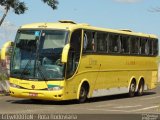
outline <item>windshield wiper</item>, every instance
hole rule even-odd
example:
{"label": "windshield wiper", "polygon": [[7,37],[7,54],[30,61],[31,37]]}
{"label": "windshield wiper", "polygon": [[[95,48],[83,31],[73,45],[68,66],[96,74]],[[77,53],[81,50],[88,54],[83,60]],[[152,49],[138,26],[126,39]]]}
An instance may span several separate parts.
{"label": "windshield wiper", "polygon": [[30,58],[26,65],[25,66],[20,76],[21,79],[25,78],[24,77],[24,75],[29,75],[30,73],[28,69],[27,71],[27,69],[30,64],[32,59],[33,51],[35,48],[31,47],[32,48],[30,52]]}
{"label": "windshield wiper", "polygon": [[[23,79],[24,78],[24,74],[25,75],[31,74],[29,72],[29,70],[27,70],[27,67],[30,65],[32,58],[33,57],[31,57],[25,66],[22,72],[21,73],[20,78]],[[31,52],[31,54],[32,54],[32,53]]]}
{"label": "windshield wiper", "polygon": [[[47,79],[43,71],[41,66],[40,65],[39,63],[37,67],[38,68],[38,72],[39,72],[44,81],[47,81]],[[45,72],[46,72],[46,71],[45,70]]]}
{"label": "windshield wiper", "polygon": [[[28,69],[27,71],[27,68],[31,62],[31,58],[27,63],[24,69],[21,73],[21,74],[20,78],[23,79],[24,77],[24,75],[29,75],[30,73]],[[44,73],[40,67],[40,65],[38,65],[36,69],[37,69],[44,81],[46,81],[47,80],[44,74]]]}

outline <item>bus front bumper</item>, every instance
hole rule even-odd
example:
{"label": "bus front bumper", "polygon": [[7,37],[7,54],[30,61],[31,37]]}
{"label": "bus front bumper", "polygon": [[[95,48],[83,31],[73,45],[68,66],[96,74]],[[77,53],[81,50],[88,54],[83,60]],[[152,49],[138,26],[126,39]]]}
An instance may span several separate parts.
{"label": "bus front bumper", "polygon": [[42,90],[34,90],[22,89],[11,87],[10,88],[10,96],[14,97],[23,98],[35,99],[44,100],[48,100],[59,101],[64,100],[63,90],[54,91]]}

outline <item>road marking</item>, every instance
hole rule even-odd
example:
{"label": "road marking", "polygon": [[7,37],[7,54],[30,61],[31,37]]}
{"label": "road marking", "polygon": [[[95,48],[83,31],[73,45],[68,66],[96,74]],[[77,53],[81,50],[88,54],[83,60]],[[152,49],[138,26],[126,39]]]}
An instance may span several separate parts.
{"label": "road marking", "polygon": [[[128,113],[131,112],[135,112],[147,110],[156,108],[160,107],[160,106],[149,106],[151,107],[140,108],[142,109],[130,110],[123,110],[117,109],[119,110],[115,109],[116,110],[112,109],[86,109],[89,110],[96,110],[103,111],[116,112],[124,112]],[[137,104],[136,108],[138,106]],[[140,105],[139,104],[139,106],[140,106]]]}
{"label": "road marking", "polygon": [[86,109],[88,110],[92,110],[93,111],[94,110],[103,111],[116,112],[129,112],[125,110],[117,110],[105,109]]}
{"label": "road marking", "polygon": [[139,99],[142,100],[148,100],[153,99],[160,98],[160,96],[154,96],[156,97],[151,97]]}
{"label": "road marking", "polygon": [[141,105],[137,105],[133,106],[123,106],[113,107],[118,109],[129,108],[133,108],[143,106]]}
{"label": "road marking", "polygon": [[113,104],[107,104],[105,105],[99,105],[95,107],[106,107],[113,106]]}
{"label": "road marking", "polygon": [[144,108],[133,110],[128,111],[130,112],[135,112],[147,110],[156,108],[160,107],[160,106],[152,106]]}

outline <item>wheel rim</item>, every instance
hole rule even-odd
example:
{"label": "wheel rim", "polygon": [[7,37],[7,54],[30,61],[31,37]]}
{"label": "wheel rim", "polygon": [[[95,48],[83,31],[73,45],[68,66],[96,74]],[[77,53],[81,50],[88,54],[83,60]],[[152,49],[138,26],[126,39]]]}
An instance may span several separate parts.
{"label": "wheel rim", "polygon": [[136,87],[135,83],[133,83],[132,82],[131,87],[130,89],[133,94],[135,91]]}
{"label": "wheel rim", "polygon": [[143,94],[144,87],[143,83],[140,83],[140,85],[138,91],[140,95]]}
{"label": "wheel rim", "polygon": [[80,99],[84,99],[86,96],[86,92],[85,88],[82,87],[80,93]]}
{"label": "wheel rim", "polygon": [[143,89],[141,84],[139,91],[139,93],[142,93]]}

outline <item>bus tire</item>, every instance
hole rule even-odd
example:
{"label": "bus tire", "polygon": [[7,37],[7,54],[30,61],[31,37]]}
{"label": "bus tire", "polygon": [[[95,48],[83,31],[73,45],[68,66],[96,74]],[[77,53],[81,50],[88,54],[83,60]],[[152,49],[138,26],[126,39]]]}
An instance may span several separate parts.
{"label": "bus tire", "polygon": [[89,85],[85,83],[83,84],[82,85],[80,89],[79,96],[78,103],[84,103],[87,99],[88,94],[89,90]]}
{"label": "bus tire", "polygon": [[137,96],[142,96],[144,91],[144,80],[141,80],[138,86],[137,92]]}
{"label": "bus tire", "polygon": [[129,92],[129,97],[134,97],[135,95],[136,87],[136,83],[135,79],[133,80],[132,81],[130,85]]}

